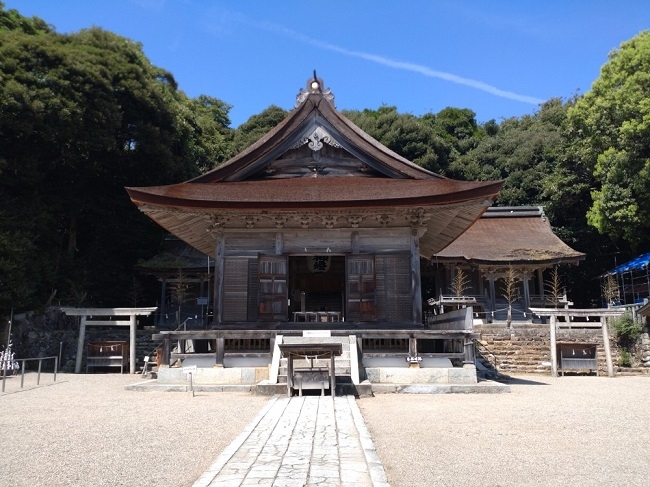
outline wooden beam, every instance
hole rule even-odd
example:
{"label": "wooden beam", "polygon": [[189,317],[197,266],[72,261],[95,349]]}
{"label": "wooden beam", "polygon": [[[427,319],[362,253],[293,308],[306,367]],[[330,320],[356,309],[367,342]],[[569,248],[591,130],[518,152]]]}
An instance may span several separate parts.
{"label": "wooden beam", "polygon": [[66,314],[70,316],[120,316],[143,315],[147,316],[154,312],[158,307],[128,308],[85,308],[63,307],[58,308]]}
{"label": "wooden beam", "polygon": [[[132,320],[86,320],[86,326],[130,326]],[[131,317],[135,318],[135,314]]]}

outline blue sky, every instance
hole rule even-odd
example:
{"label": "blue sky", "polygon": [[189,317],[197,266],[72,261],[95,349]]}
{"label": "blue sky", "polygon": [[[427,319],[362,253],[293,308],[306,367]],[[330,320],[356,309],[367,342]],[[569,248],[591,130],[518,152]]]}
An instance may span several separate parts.
{"label": "blue sky", "polygon": [[375,109],[383,105],[395,105],[400,112],[419,115],[440,110],[448,106],[473,109],[479,122],[534,113],[542,101],[555,97],[567,98],[588,91],[610,51],[643,30],[650,29],[650,3],[646,0],[547,0],[543,1],[381,0],[278,1],[162,0],[3,0],[7,9],[14,8],[26,16],[39,16],[64,34],[96,25],[139,42],[152,63],[172,72],[183,91],[193,98],[203,93],[232,104],[231,119],[235,127],[272,104],[288,109],[293,108],[296,94],[315,70],[334,94],[338,109]]}

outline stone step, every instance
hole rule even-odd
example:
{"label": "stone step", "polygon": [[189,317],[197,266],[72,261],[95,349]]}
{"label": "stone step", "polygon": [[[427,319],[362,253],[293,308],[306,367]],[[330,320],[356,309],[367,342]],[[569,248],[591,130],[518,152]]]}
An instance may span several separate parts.
{"label": "stone step", "polygon": [[[351,374],[351,369],[349,368],[343,368],[341,369],[336,371],[335,373],[337,377],[342,376],[350,376]],[[278,381],[280,381],[282,377],[286,383],[286,379],[287,375],[286,370],[280,370],[278,374]]]}

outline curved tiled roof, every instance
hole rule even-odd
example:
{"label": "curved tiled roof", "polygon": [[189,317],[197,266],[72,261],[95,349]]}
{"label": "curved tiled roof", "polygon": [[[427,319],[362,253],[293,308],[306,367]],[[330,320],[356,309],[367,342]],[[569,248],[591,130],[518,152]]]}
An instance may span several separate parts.
{"label": "curved tiled roof", "polygon": [[234,182],[208,183],[187,182],[174,185],[140,188],[126,188],[131,198],[137,205],[151,204],[164,207],[179,207],[199,209],[235,209],[240,210],[283,209],[388,207],[450,204],[478,198],[495,198],[502,182],[469,182],[446,179],[424,180],[352,177],[320,178],[316,177]]}

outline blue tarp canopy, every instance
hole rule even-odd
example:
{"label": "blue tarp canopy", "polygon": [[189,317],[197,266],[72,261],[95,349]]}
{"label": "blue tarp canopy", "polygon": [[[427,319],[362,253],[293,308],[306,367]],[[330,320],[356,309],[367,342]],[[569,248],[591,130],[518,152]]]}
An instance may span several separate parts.
{"label": "blue tarp canopy", "polygon": [[636,270],[647,269],[650,262],[650,253],[646,253],[639,256],[625,263],[620,265],[613,269],[608,272],[609,275],[615,274],[619,274],[624,272],[628,272]]}

